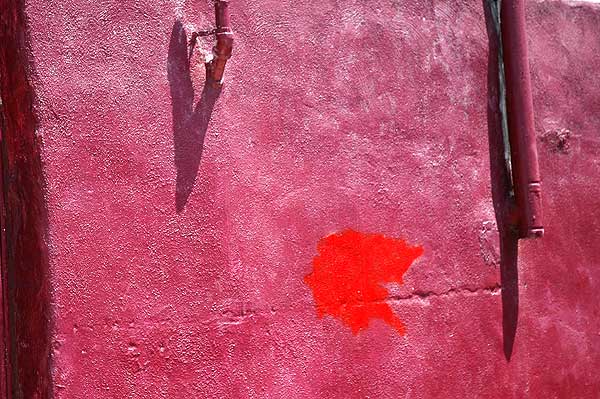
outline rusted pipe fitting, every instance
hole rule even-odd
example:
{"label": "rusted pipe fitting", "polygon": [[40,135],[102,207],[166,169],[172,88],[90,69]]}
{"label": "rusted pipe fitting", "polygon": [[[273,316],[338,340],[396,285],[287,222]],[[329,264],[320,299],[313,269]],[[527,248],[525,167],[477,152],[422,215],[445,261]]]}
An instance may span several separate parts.
{"label": "rusted pipe fitting", "polygon": [[230,21],[228,9],[229,0],[214,0],[215,10],[216,27],[215,31],[216,43],[213,49],[213,56],[211,60],[206,63],[207,75],[212,81],[214,85],[218,86],[222,85],[225,66],[232,54],[233,46],[233,32],[230,25]]}
{"label": "rusted pipe fitting", "polygon": [[515,195],[515,214],[513,215],[520,238],[534,238],[541,237],[544,232],[542,220],[541,187],[533,112],[533,106],[525,26],[525,13],[524,0],[501,0],[501,26],[506,88],[506,104],[511,157],[513,184]]}

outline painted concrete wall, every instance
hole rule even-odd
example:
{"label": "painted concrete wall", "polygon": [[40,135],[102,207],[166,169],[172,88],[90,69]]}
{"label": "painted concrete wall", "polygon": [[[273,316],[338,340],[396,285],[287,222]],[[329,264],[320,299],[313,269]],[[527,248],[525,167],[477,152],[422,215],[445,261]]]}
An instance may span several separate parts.
{"label": "painted concrete wall", "polygon": [[[4,140],[8,226],[21,226],[8,231],[13,335],[13,386],[17,397],[96,398],[274,398],[595,397],[600,390],[600,311],[595,294],[600,286],[600,136],[600,10],[591,5],[539,0],[528,2],[531,63],[547,235],[541,240],[517,242],[503,224],[507,191],[499,128],[496,45],[489,11],[482,1],[231,1],[236,43],[222,90],[204,87],[203,55],[213,43],[203,40],[188,58],[189,33],[212,26],[213,9],[210,1],[4,1],[3,35],[12,37],[17,58],[3,52],[2,95],[5,111]],[[331,288],[359,302],[367,297],[344,291],[352,277],[362,278],[374,294],[358,305],[315,306]],[[368,265],[388,263],[391,268],[371,269],[372,281],[363,276]],[[421,248],[409,260],[405,248]],[[319,285],[312,283],[324,266]],[[398,273],[399,258],[407,266]]]}

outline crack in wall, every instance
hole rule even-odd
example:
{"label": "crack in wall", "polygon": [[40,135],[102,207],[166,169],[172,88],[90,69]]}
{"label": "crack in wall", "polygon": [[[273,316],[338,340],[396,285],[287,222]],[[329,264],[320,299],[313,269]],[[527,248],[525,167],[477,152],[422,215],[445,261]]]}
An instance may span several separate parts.
{"label": "crack in wall", "polygon": [[441,292],[416,290],[407,295],[398,295],[390,297],[388,300],[395,301],[403,301],[417,299],[427,299],[433,297],[446,297],[462,295],[475,295],[484,293],[495,294],[499,292],[502,288],[500,282],[490,286],[473,288],[468,286],[451,288],[449,290]]}
{"label": "crack in wall", "polygon": [[[281,311],[299,311],[311,309],[315,306],[307,303],[303,306],[297,306],[277,307],[272,305],[267,308],[261,309],[242,304],[236,309],[229,308],[219,311],[220,315],[199,319],[193,316],[185,317],[166,317],[155,319],[146,319],[128,322],[115,321],[110,325],[113,330],[138,330],[171,322],[175,325],[195,325],[209,328],[225,329],[244,324],[255,318],[263,318],[272,316]],[[374,301],[360,302],[360,304],[379,303],[395,303],[413,301],[423,301],[432,298],[448,298],[462,296],[474,296],[482,294],[498,294],[502,288],[500,282],[489,286],[479,287],[464,286],[451,288],[443,292],[420,290],[416,290],[406,295],[400,295],[390,296],[381,301]],[[84,325],[75,324],[73,332],[77,332],[81,328],[92,332],[96,326],[107,325],[101,323]],[[63,341],[54,339],[54,352],[59,351]]]}

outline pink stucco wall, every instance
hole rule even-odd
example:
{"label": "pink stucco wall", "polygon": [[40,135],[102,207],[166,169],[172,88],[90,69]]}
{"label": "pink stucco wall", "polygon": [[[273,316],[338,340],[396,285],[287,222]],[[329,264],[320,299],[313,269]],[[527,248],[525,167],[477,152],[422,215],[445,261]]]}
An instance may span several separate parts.
{"label": "pink stucco wall", "polygon": [[[595,397],[600,390],[600,320],[596,294],[600,286],[600,136],[600,10],[590,5],[551,1],[528,2],[531,65],[547,233],[542,240],[516,242],[495,219],[504,212],[504,187],[498,126],[495,45],[483,1],[278,1],[232,0],[230,8],[236,41],[222,90],[204,88],[204,68],[197,48],[188,64],[187,41],[191,32],[213,25],[212,2],[202,1],[15,1],[3,0],[24,12],[22,48],[31,67],[25,72],[4,60],[3,78],[26,75],[34,93],[35,129],[21,130],[17,122],[4,135],[36,135],[30,146],[4,145],[9,154],[26,147],[40,154],[44,183],[35,185],[44,195],[34,234],[48,251],[37,258],[40,274],[49,284],[48,300],[28,309],[26,297],[14,295],[13,301],[32,317],[18,322],[13,354],[27,362],[36,350],[40,361],[14,367],[16,386],[26,397],[91,398],[334,398]],[[404,239],[424,251],[404,275],[404,285],[389,284],[387,302],[407,328],[404,336],[378,319],[358,334],[333,317],[318,317],[312,292],[305,282],[322,237],[348,229]],[[26,324],[37,316],[49,333],[32,352]],[[16,287],[28,276],[26,267],[13,266]],[[14,206],[28,204],[28,193],[13,198]],[[5,166],[10,171],[37,167],[25,163]],[[26,112],[16,106],[8,121]],[[207,52],[213,42],[206,40],[199,47]],[[4,83],[3,100],[13,90]]]}

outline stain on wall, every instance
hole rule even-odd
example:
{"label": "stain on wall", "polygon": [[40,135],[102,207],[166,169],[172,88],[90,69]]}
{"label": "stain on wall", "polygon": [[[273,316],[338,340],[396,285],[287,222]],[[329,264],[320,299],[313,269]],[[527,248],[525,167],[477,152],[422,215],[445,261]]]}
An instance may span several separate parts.
{"label": "stain on wall", "polygon": [[350,229],[324,237],[318,244],[318,254],[313,260],[313,271],[303,279],[312,290],[319,317],[330,315],[341,320],[345,324],[350,327],[355,334],[368,327],[371,319],[381,319],[402,335],[406,332],[404,325],[386,302],[389,293],[383,284],[388,283],[403,284],[403,276],[413,262],[423,254],[423,248],[419,246],[410,246],[404,240],[386,237],[381,234],[366,234]]}

